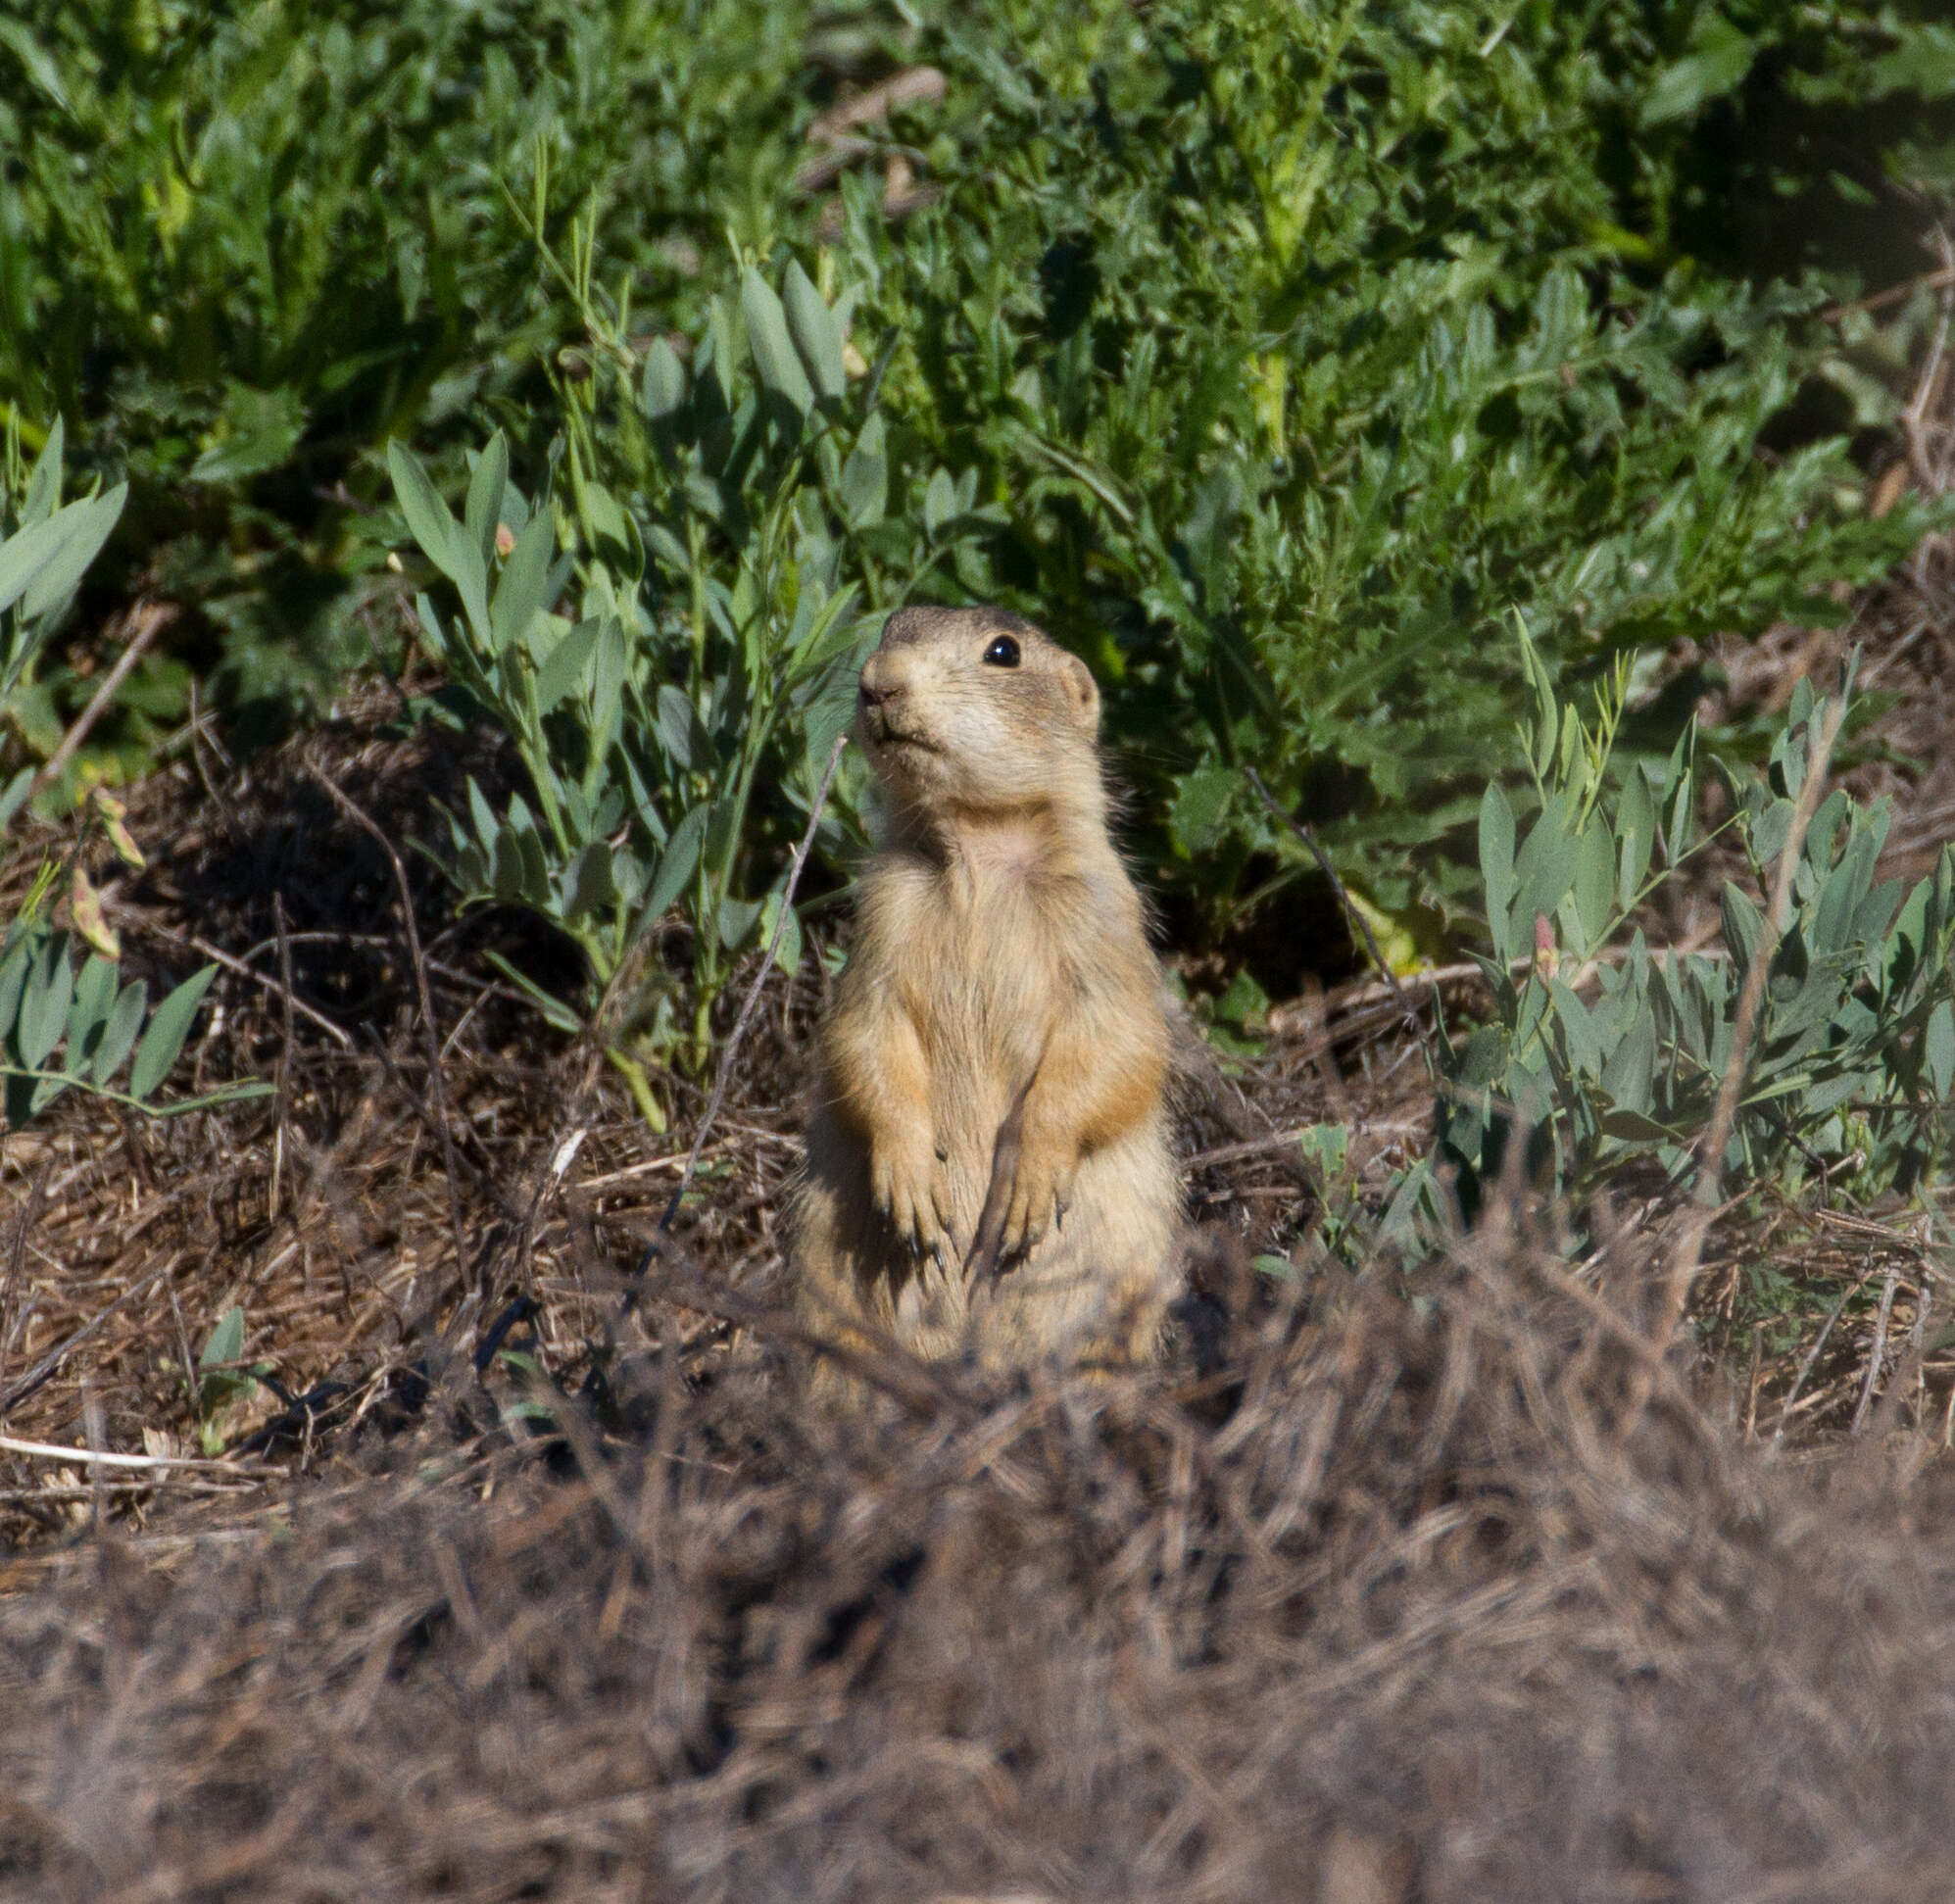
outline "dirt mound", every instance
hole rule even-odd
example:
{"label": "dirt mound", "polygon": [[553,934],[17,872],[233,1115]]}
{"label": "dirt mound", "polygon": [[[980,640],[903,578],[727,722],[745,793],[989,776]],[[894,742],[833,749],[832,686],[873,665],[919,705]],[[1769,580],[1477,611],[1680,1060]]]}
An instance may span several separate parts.
{"label": "dirt mound", "polygon": [[381,1448],[364,1479],[296,1489],[282,1514],[20,1561],[0,1609],[0,1889],[19,1897],[953,1899],[1860,1899],[1939,1894],[1955,1880],[1955,1586],[1948,1480],[1896,1430],[1818,1468],[1749,1454],[1640,1347],[1631,1265],[1591,1294],[1520,1247],[1492,1246],[1413,1286],[1234,1292],[1215,1373],[986,1393],[962,1376],[888,1364],[889,1404],[873,1429],[823,1422],[798,1400],[798,1350],[755,1348],[698,1387],[659,1356],[634,1369],[643,1437],[607,1436],[584,1409],[564,1411],[571,1432],[467,1457],[431,1424]]}

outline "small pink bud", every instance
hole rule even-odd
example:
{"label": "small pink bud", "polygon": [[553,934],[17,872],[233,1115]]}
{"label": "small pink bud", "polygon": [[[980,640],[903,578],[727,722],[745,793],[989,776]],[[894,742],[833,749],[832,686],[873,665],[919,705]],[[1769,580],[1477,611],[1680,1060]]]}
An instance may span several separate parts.
{"label": "small pink bud", "polygon": [[499,522],[495,532],[495,546],[498,556],[507,559],[514,549],[516,537],[507,523]]}

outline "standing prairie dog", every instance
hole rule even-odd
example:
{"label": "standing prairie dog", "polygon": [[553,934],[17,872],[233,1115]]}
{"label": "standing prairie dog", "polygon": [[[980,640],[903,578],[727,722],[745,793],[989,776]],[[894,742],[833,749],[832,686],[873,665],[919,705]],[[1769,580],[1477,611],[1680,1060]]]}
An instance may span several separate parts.
{"label": "standing prairie dog", "polygon": [[970,1354],[991,1369],[1050,1360],[1117,1367],[1149,1357],[1173,1290],[1180,1195],[1165,1125],[1169,1037],[1140,900],[1111,843],[1097,746],[1099,693],[1088,667],[1024,619],[998,610],[913,608],[895,613],[862,672],[855,732],[887,796],[887,833],[860,877],[855,942],[821,1035],[821,1069],[790,1255],[803,1320],[844,1341],[888,1337],[925,1357]]}

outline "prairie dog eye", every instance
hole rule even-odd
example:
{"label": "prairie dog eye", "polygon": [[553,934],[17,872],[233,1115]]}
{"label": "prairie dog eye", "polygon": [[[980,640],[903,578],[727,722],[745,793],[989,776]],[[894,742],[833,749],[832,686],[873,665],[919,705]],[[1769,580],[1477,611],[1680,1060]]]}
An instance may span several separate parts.
{"label": "prairie dog eye", "polygon": [[985,664],[1014,669],[1020,665],[1021,652],[1019,643],[1010,635],[999,635],[989,645],[984,652],[982,659]]}

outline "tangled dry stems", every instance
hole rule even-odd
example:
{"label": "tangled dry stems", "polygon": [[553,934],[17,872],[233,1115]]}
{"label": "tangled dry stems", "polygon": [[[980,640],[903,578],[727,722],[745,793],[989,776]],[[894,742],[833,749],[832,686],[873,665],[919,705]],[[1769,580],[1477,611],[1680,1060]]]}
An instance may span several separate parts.
{"label": "tangled dry stems", "polygon": [[0,1865],[13,1894],[58,1897],[1322,1898],[1864,1898],[1934,1894],[1955,1876],[1945,1767],[1955,1739],[1955,1588],[1948,1477],[1885,1433],[1818,1467],[1763,1460],[1665,1373],[1640,1415],[1627,1412],[1660,1293],[1642,1261],[1617,1260],[1589,1292],[1518,1236],[1491,1237],[1403,1294],[1379,1285],[1255,1294],[1238,1281],[1219,1374],[996,1391],[894,1368],[873,1433],[804,1406],[795,1352],[762,1346],[689,1384],[674,1353],[637,1367],[645,1432],[608,1440],[592,1425],[467,1456],[437,1427],[464,1382],[357,1481],[296,1493],[271,1519],[91,1543],[44,1563],[36,1589],[0,1600]]}

